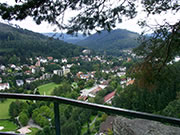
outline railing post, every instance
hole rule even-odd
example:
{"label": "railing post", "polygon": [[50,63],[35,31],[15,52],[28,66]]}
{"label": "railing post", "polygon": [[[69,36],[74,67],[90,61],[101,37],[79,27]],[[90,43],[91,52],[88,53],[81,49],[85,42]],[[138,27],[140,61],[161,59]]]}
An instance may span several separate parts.
{"label": "railing post", "polygon": [[59,104],[60,103],[54,102],[54,113],[55,125],[56,135],[60,135],[61,134],[60,129],[60,121],[59,108]]}

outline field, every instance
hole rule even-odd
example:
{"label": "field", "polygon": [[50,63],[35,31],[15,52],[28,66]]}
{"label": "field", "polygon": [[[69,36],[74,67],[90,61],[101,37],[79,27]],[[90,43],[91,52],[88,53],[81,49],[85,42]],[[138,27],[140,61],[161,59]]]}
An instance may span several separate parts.
{"label": "field", "polygon": [[12,122],[8,120],[0,120],[0,126],[3,126],[5,128],[1,130],[0,131],[15,131],[17,128],[17,126]]}
{"label": "field", "polygon": [[31,128],[29,129],[33,132],[26,134],[29,135],[35,135],[38,130],[37,128]]}
{"label": "field", "polygon": [[52,91],[53,93],[54,88],[55,88],[61,85],[62,84],[49,83],[47,84],[45,84],[38,87],[39,91],[41,95],[51,95]]}
{"label": "field", "polygon": [[11,117],[7,114],[9,114],[8,109],[9,111],[9,105],[10,105],[12,101],[15,101],[13,99],[10,99],[6,100],[2,103],[0,103],[0,110],[4,110],[2,111],[0,111],[0,119],[8,119]]}

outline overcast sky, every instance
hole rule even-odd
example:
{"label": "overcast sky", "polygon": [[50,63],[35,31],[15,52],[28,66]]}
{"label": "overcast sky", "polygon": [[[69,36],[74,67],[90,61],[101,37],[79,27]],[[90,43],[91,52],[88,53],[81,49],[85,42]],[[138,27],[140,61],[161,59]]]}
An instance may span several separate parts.
{"label": "overcast sky", "polygon": [[[170,12],[169,12],[165,14],[158,15],[152,16],[147,17],[149,18],[144,18],[146,17],[145,13],[142,12],[142,8],[140,6],[138,9],[139,12],[136,18],[130,20],[123,18],[123,22],[117,25],[117,28],[127,29],[128,30],[140,33],[143,31],[138,25],[137,22],[139,20],[146,19],[148,23],[152,25],[156,25],[157,23],[162,24],[164,19],[168,20],[168,22],[172,23],[177,22],[178,19],[180,19],[180,13],[178,13],[175,15],[174,15]],[[22,28],[23,28],[34,31],[35,32],[44,33],[49,32],[53,32],[53,31],[55,28],[55,26],[53,26],[45,22],[41,23],[43,24],[38,25],[34,22],[32,18],[29,17],[22,21],[10,21],[10,23],[17,24]],[[1,0],[1,4],[3,2],[5,2],[12,5],[13,4],[15,3],[14,0]],[[1,22],[4,22],[2,19],[1,20]]]}

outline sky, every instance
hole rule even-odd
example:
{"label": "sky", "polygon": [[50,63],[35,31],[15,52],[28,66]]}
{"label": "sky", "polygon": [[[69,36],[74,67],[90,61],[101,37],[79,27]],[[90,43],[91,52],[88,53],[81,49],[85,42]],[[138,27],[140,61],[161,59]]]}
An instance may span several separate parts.
{"label": "sky", "polygon": [[[165,14],[150,16],[147,18],[146,14],[143,12],[142,11],[142,7],[138,7],[138,15],[133,19],[129,20],[126,18],[122,18],[123,20],[123,22],[119,24],[118,23],[116,28],[118,28],[125,29],[139,33],[146,29],[143,29],[137,24],[138,20],[142,20],[145,19],[148,23],[149,24],[153,26],[154,25],[158,24],[162,24],[164,19],[168,20],[168,22],[173,23],[177,21],[179,19],[178,16],[180,17],[180,13],[178,13],[175,15],[174,15],[170,12],[168,12]],[[22,28],[30,30],[36,32],[42,33],[53,32],[53,31],[56,27],[47,23],[48,22],[43,22],[39,25],[38,25],[34,22],[32,18],[28,17],[25,20],[21,21],[17,21],[13,20],[9,22],[15,24],[16,24],[20,26]],[[7,4],[13,5],[15,3],[14,0],[1,0],[1,4],[3,2],[9,3]],[[67,13],[71,16],[72,16],[73,12],[71,12]],[[1,22],[5,22],[1,19],[0,20]],[[151,31],[148,32],[151,33]],[[139,0],[138,2],[140,2]],[[56,32],[58,32],[57,30]]]}

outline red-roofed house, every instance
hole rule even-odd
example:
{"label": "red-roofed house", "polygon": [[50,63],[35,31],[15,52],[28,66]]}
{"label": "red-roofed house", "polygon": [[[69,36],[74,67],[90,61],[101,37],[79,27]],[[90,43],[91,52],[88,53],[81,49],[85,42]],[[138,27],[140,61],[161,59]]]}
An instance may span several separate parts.
{"label": "red-roofed house", "polygon": [[88,98],[88,96],[80,96],[76,99],[86,101]]}
{"label": "red-roofed house", "polygon": [[48,60],[51,61],[53,60],[53,57],[47,57]]}
{"label": "red-roofed house", "polygon": [[127,82],[126,85],[126,86],[131,85],[134,83],[134,80],[131,80]]}
{"label": "red-roofed house", "polygon": [[116,91],[114,91],[110,93],[104,97],[104,103],[106,103],[111,104],[111,100],[114,98]]}

